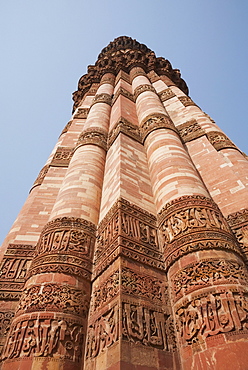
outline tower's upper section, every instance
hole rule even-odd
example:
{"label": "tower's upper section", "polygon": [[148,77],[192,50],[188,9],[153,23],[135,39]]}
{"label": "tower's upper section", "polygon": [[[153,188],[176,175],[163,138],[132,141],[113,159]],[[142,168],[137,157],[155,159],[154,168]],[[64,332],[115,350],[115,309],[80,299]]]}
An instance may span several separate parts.
{"label": "tower's upper section", "polygon": [[131,38],[126,36],[120,36],[109,43],[109,45],[102,49],[95,64],[96,65],[88,65],[88,73],[81,77],[78,83],[78,90],[73,93],[74,109],[75,110],[82,99],[84,94],[89,90],[92,83],[99,83],[102,76],[106,73],[112,73],[116,76],[120,70],[122,70],[129,73],[132,68],[137,66],[143,68],[146,73],[147,73],[153,70],[159,75],[165,75],[171,79],[184,93],[188,94],[188,88],[185,82],[181,77],[180,71],[177,69],[173,69],[170,62],[162,57],[156,57],[155,53],[146,46]]}

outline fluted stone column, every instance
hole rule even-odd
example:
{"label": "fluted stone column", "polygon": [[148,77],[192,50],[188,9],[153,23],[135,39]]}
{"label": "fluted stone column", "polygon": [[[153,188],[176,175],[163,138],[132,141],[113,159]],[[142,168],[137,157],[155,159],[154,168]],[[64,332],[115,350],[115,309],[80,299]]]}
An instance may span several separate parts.
{"label": "fluted stone column", "polygon": [[44,228],[42,232],[36,248],[36,253],[29,271],[29,276],[14,319],[11,326],[8,339],[3,356],[4,360],[3,369],[9,369],[16,365],[26,369],[36,369],[45,368],[73,370],[82,369],[85,342],[87,327],[87,320],[91,291],[91,278],[96,226],[98,222],[104,171],[111,99],[113,87],[110,83],[112,74],[103,77],[73,154],[66,174],[50,216],[50,220]]}
{"label": "fluted stone column", "polygon": [[[226,356],[228,352],[232,363],[236,364],[236,369],[242,369],[247,358],[244,354],[241,359],[238,354],[238,350],[247,351],[246,329],[247,273],[240,249],[223,216],[207,191],[184,146],[155,91],[141,69],[132,70],[134,95],[138,96],[136,100],[137,112],[147,154],[155,202],[157,208],[160,233],[160,241],[164,252],[165,266],[168,278],[179,347],[181,355],[181,365],[184,370],[201,368],[224,369],[226,365]],[[238,344],[235,335],[239,338]]]}

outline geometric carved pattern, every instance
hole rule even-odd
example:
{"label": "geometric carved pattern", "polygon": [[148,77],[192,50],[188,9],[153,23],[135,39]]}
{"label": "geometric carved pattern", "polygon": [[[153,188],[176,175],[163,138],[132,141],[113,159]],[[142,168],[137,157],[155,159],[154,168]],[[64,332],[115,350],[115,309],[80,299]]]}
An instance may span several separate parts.
{"label": "geometric carved pattern", "polygon": [[20,292],[22,291],[25,281],[27,277],[27,273],[32,259],[34,255],[35,247],[31,245],[10,244],[7,249],[1,264],[0,269],[0,299],[4,299],[17,300],[20,298]]}
{"label": "geometric carved pattern", "polygon": [[95,260],[94,277],[102,271],[120,254],[130,258],[160,269],[163,268],[163,262],[161,253],[159,249],[157,236],[156,217],[149,213],[121,198],[113,205],[113,206],[98,227],[95,255]]}
{"label": "geometric carved pattern", "polygon": [[107,136],[106,132],[102,129],[98,127],[92,127],[83,131],[83,132],[80,136],[77,143],[77,147],[84,145],[90,144],[98,146],[102,148],[106,151],[107,149]]}
{"label": "geometric carved pattern", "polygon": [[196,121],[197,120],[193,119],[192,120],[185,122],[185,123],[178,126],[177,127],[179,134],[182,139],[184,143],[188,142],[204,135],[206,133]]}
{"label": "geometric carved pattern", "polygon": [[18,314],[33,312],[38,311],[56,311],[68,313],[79,315],[84,318],[86,318],[88,313],[89,303],[86,297],[86,293],[82,290],[67,285],[63,285],[51,283],[40,285],[33,285],[28,287],[23,293],[21,297],[20,302],[17,308]]}
{"label": "geometric carved pattern", "polygon": [[123,117],[121,117],[116,123],[112,130],[110,132],[108,138],[108,148],[110,147],[115,140],[119,133],[123,133],[135,140],[141,143],[141,139],[140,135],[139,128],[138,126],[134,125]]}
{"label": "geometric carved pattern", "polygon": [[172,279],[173,285],[173,293],[177,300],[189,293],[193,291],[201,288],[218,284],[248,284],[248,271],[244,265],[240,264],[236,261],[216,259],[207,259],[189,265],[175,274]]}
{"label": "geometric carved pattern", "polygon": [[215,203],[211,200],[203,196],[183,196],[168,203],[159,213],[159,227],[164,244],[164,250],[166,263],[166,267],[185,254],[199,250],[206,249],[222,249],[233,250],[241,255],[240,249],[236,241],[230,231],[227,223]]}
{"label": "geometric carved pattern", "polygon": [[158,93],[159,96],[162,102],[166,101],[176,96],[173,91],[169,88],[166,89]]}
{"label": "geometric carved pattern", "polygon": [[83,340],[83,327],[80,321],[78,321],[57,314],[48,313],[36,315],[32,314],[23,316],[14,320],[11,327],[8,337],[7,344],[4,350],[2,358],[5,359],[12,359],[26,357],[46,357],[66,359],[78,362],[82,356]]}
{"label": "geometric carved pattern", "polygon": [[83,219],[70,217],[62,217],[49,222],[42,231],[36,250],[36,254],[33,260],[29,272],[33,275],[38,273],[54,271],[72,274],[73,275],[79,274],[79,276],[84,276],[88,278],[90,276],[92,265],[92,257],[95,240],[95,226],[90,222]]}
{"label": "geometric carved pattern", "polygon": [[217,131],[212,131],[207,133],[207,137],[210,142],[214,147],[217,151],[226,148],[233,148],[237,149],[237,148],[226,135],[221,132]]}
{"label": "geometric carved pattern", "polygon": [[176,132],[177,132],[177,130],[174,125],[173,123],[168,116],[161,114],[152,114],[147,117],[141,122],[140,129],[142,140],[143,141],[144,141],[148,134],[153,131],[161,128],[170,129]]}
{"label": "geometric carved pattern", "polygon": [[72,148],[64,147],[58,147],[50,164],[50,166],[61,167],[68,167],[69,163],[73,153],[73,149]]}
{"label": "geometric carved pattern", "polygon": [[177,98],[180,100],[180,101],[185,107],[190,106],[196,106],[196,105],[192,100],[192,99],[187,96],[181,96]]}
{"label": "geometric carved pattern", "polygon": [[192,296],[190,300],[184,298],[182,303],[175,307],[177,324],[181,345],[191,345],[191,344],[204,341],[207,337],[216,335],[220,333],[239,332],[243,330],[247,333],[248,325],[248,296],[247,292],[236,288],[225,289],[225,288],[220,289],[216,288],[216,290],[212,289],[207,292]]}

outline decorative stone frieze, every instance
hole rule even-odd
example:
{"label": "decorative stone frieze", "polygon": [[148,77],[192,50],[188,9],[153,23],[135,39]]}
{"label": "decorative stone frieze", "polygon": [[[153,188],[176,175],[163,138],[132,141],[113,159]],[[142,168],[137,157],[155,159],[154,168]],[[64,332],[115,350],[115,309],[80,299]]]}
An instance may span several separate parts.
{"label": "decorative stone frieze", "polygon": [[20,292],[22,291],[32,259],[34,255],[35,250],[35,246],[31,245],[19,244],[10,244],[7,249],[1,264],[0,269],[0,298],[4,299],[5,298],[13,300],[18,300],[20,297]]}
{"label": "decorative stone frieze", "polygon": [[207,137],[210,142],[214,147],[217,151],[222,149],[229,148],[233,148],[237,149],[237,148],[226,135],[221,132],[217,131],[212,131],[207,133]]}
{"label": "decorative stone frieze", "polygon": [[[42,314],[29,314],[16,318],[12,324],[8,337],[7,343],[3,352],[2,358],[5,359],[27,358],[35,356],[36,358],[43,357],[72,360],[78,363],[82,356],[83,342],[83,326],[80,320],[76,321],[71,318],[64,315],[49,313],[44,313]],[[75,365],[75,370],[79,367]]]}
{"label": "decorative stone frieze", "polygon": [[36,186],[39,185],[41,185],[49,169],[49,165],[45,165],[41,170],[32,187],[30,191]]}
{"label": "decorative stone frieze", "polygon": [[235,260],[229,260],[209,258],[191,264],[176,273],[172,279],[172,289],[175,301],[196,290],[216,285],[240,284],[243,285],[248,283],[248,272],[244,264]]}
{"label": "decorative stone frieze", "polygon": [[104,75],[101,80],[100,85],[107,84],[112,84],[110,85],[115,86],[115,77],[111,77],[108,75]]}
{"label": "decorative stone frieze", "polygon": [[226,334],[227,339],[229,338],[227,334],[237,334],[242,333],[248,335],[247,331],[248,321],[247,311],[248,299],[248,294],[247,290],[234,288],[227,288],[223,287],[222,289],[214,288],[208,290],[203,293],[193,295],[189,298],[185,298],[175,306],[176,318],[176,328],[177,326],[181,346],[191,346],[197,343],[204,346],[205,340],[210,337],[222,333]]}
{"label": "decorative stone frieze", "polygon": [[75,113],[73,117],[75,119],[86,119],[88,115],[90,109],[88,108],[78,107],[76,112]]}
{"label": "decorative stone frieze", "polygon": [[140,134],[139,127],[133,124],[124,118],[122,116],[116,123],[113,128],[110,132],[108,138],[108,148],[112,145],[119,133],[122,133],[141,143],[141,136]]}
{"label": "decorative stone frieze", "polygon": [[87,278],[90,276],[92,265],[92,259],[95,240],[95,226],[90,222],[83,219],[68,217],[62,217],[49,222],[44,228],[42,232],[36,248],[36,253],[29,271],[29,276],[41,273],[55,271]]}
{"label": "decorative stone frieze", "polygon": [[177,98],[180,100],[180,101],[185,107],[190,106],[196,106],[196,104],[194,103],[190,97],[186,96],[181,96]]}
{"label": "decorative stone frieze", "polygon": [[98,317],[89,323],[88,328],[86,350],[86,359],[95,357],[105,349],[110,347],[117,341],[119,340],[119,310],[117,305],[114,305],[106,310]]}
{"label": "decorative stone frieze", "polygon": [[183,196],[168,203],[160,212],[158,217],[160,230],[163,243],[166,267],[173,263],[179,258],[186,254],[199,250],[210,249],[218,249],[231,250],[242,255],[239,247],[230,230],[226,221],[213,201],[203,196]]}
{"label": "decorative stone frieze", "polygon": [[133,94],[128,91],[122,87],[120,87],[116,92],[114,95],[112,102],[112,104],[113,106],[116,100],[117,100],[120,95],[121,95],[127,98],[133,102],[134,102],[134,98]]}
{"label": "decorative stone frieze", "polygon": [[114,204],[114,205],[99,225],[97,233],[97,240],[95,254],[95,261],[94,276],[96,276],[109,266],[110,263],[120,254],[129,258],[154,267],[159,269],[163,269],[163,262],[161,253],[159,248],[157,236],[156,220],[155,216],[149,213],[121,198]]}
{"label": "decorative stone frieze", "polygon": [[81,289],[78,289],[72,286],[69,286],[65,284],[51,283],[43,283],[45,284],[40,284],[28,286],[23,292],[18,306],[16,311],[19,315],[25,313],[40,311],[48,311],[69,313],[74,315],[78,315],[81,317],[86,318],[88,313],[89,305],[88,297],[86,292]]}
{"label": "decorative stone frieze", "polygon": [[160,98],[162,102],[166,101],[176,96],[173,91],[169,88],[166,89],[158,93],[158,95]]}
{"label": "decorative stone frieze", "polygon": [[173,123],[168,116],[161,114],[151,114],[142,121],[140,125],[140,131],[143,143],[148,134],[155,130],[163,128],[168,129],[170,129],[176,132],[177,132],[177,130]]}
{"label": "decorative stone frieze", "polygon": [[58,147],[50,164],[50,166],[61,167],[68,167],[73,153],[73,148],[63,147]]}
{"label": "decorative stone frieze", "polygon": [[157,75],[155,71],[150,71],[147,75],[147,76],[151,82],[152,83],[156,82],[160,80],[160,76]]}
{"label": "decorative stone frieze", "polygon": [[72,124],[73,120],[70,120],[66,125],[65,127],[62,131],[60,135],[60,136],[65,133],[68,132],[69,129]]}
{"label": "decorative stone frieze", "polygon": [[83,132],[79,137],[76,147],[77,148],[80,146],[90,144],[98,146],[102,148],[106,151],[107,151],[107,136],[106,131],[98,127],[92,127],[83,131]]}
{"label": "decorative stone frieze", "polygon": [[228,215],[227,220],[228,223],[235,236],[240,245],[241,249],[244,254],[244,256],[247,263],[248,261],[248,209],[244,209],[242,210]]}
{"label": "decorative stone frieze", "polygon": [[178,126],[177,127],[179,134],[184,143],[194,140],[204,135],[205,135],[205,129],[204,131],[200,125],[199,125],[195,119],[190,120]]}
{"label": "decorative stone frieze", "polygon": [[134,92],[134,100],[136,101],[138,96],[142,93],[145,92],[149,91],[155,93],[156,93],[156,92],[155,88],[152,85],[146,84],[142,85],[141,85],[136,88]]}
{"label": "decorative stone frieze", "polygon": [[102,93],[102,94],[95,95],[95,97],[94,97],[92,105],[96,104],[97,103],[105,103],[111,106],[112,104],[112,96],[106,93]]}

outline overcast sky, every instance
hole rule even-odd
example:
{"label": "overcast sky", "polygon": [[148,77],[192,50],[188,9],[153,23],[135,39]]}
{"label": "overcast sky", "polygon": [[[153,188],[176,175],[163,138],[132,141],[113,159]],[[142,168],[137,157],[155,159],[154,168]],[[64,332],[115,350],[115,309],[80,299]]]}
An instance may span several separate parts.
{"label": "overcast sky", "polygon": [[77,89],[78,79],[85,73],[88,65],[94,64],[102,48],[115,38],[122,35],[130,36],[145,44],[158,55],[169,59],[174,68],[178,68],[189,87],[192,99],[207,113],[212,117],[223,131],[229,136],[242,151],[248,152],[247,132],[248,76],[247,68],[248,62],[247,42],[248,38],[248,2],[244,0],[141,0],[87,0],[2,0],[0,6],[0,40],[1,44],[0,77],[1,165],[0,202],[1,212],[0,243],[8,232],[27,196],[30,188],[50,153],[66,123],[70,120],[72,106],[71,93]]}

